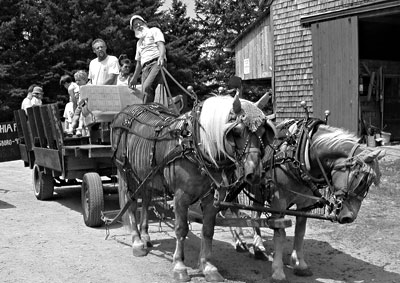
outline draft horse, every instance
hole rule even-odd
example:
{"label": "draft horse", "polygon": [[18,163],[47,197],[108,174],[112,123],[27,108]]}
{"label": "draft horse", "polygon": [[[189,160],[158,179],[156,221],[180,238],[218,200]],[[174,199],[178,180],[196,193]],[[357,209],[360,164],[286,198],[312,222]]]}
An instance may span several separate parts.
{"label": "draft horse", "polygon": [[[373,150],[359,143],[360,138],[347,130],[327,125],[319,119],[305,119],[298,121],[292,120],[286,121],[277,126],[277,136],[270,151],[265,155],[264,166],[266,173],[265,186],[259,186],[260,191],[251,191],[257,196],[254,200],[254,205],[263,206],[264,204],[271,209],[273,218],[279,218],[284,217],[285,213],[296,215],[293,249],[291,256],[291,264],[296,275],[303,276],[311,276],[312,272],[305,261],[303,247],[307,218],[311,216],[310,212],[316,208],[326,208],[325,213],[321,218],[344,224],[353,222],[357,217],[363,199],[367,196],[371,184],[379,185],[380,173],[378,160],[384,156],[385,152],[380,150]],[[287,282],[284,271],[283,258],[283,250],[286,234],[284,229],[274,229],[273,243],[272,282]],[[262,242],[256,240],[260,239],[260,230],[255,228],[255,245],[260,245],[254,249],[263,250]],[[295,205],[296,210],[288,210]],[[326,190],[327,194],[323,195],[322,191]],[[237,242],[243,242],[240,238]]]}
{"label": "draft horse", "polygon": [[[114,159],[118,169],[120,205],[128,211],[123,215],[124,224],[128,226],[132,234],[132,248],[134,256],[146,256],[151,245],[148,229],[148,209],[153,191],[173,196],[174,200],[173,204],[175,219],[176,246],[173,258],[173,278],[178,281],[190,281],[184,261],[184,249],[185,239],[188,233],[188,208],[200,199],[203,216],[203,221],[199,265],[207,281],[224,281],[216,267],[211,263],[212,245],[216,215],[219,210],[218,201],[222,200],[230,188],[243,181],[249,184],[256,184],[260,182],[263,173],[262,162],[265,147],[272,142],[275,134],[275,128],[258,107],[256,103],[228,96],[215,96],[207,99],[194,107],[192,111],[178,117],[159,104],[134,105],[129,106],[116,115],[112,124],[112,146],[114,150]],[[135,216],[138,206],[138,197],[142,200],[142,206],[139,224]],[[236,179],[235,183],[227,181]]]}

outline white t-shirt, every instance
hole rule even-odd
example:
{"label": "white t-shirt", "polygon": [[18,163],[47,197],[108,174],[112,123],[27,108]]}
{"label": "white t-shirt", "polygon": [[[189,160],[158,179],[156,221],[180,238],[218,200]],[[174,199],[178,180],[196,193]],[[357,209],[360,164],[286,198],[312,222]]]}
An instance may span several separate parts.
{"label": "white t-shirt", "polygon": [[27,97],[25,97],[21,105],[21,109],[25,110],[26,113],[26,109],[32,106],[32,104],[31,99],[30,99]]}
{"label": "white t-shirt", "polygon": [[130,75],[127,77],[122,77],[121,74],[120,74],[117,79],[117,83],[115,84],[119,85],[123,85],[128,86],[128,83],[131,76]]}
{"label": "white t-shirt", "polygon": [[91,84],[96,85],[104,85],[105,82],[114,74],[119,74],[119,65],[118,58],[114,56],[110,55],[106,55],[108,56],[102,61],[99,61],[98,58],[93,59],[90,63],[89,68],[89,72],[88,77],[91,81]]}
{"label": "white t-shirt", "polygon": [[64,113],[63,116],[66,120],[67,122],[72,123],[72,119],[74,114],[73,105],[73,103],[72,102],[68,102],[65,107]]}
{"label": "white t-shirt", "polygon": [[140,61],[140,62],[143,67],[143,64],[151,60],[160,56],[160,52],[157,45],[157,42],[165,42],[164,36],[160,29],[155,27],[154,27],[147,30],[144,37],[138,40],[137,45],[136,51],[135,58],[136,61]]}

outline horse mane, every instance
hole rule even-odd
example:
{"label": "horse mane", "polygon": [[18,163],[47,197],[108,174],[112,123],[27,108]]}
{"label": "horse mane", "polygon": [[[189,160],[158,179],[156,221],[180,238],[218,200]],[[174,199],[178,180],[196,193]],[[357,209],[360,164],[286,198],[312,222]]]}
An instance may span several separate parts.
{"label": "horse mane", "polygon": [[216,160],[222,157],[229,157],[224,148],[224,134],[227,121],[228,122],[233,103],[233,98],[230,96],[215,96],[209,98],[203,102],[203,104],[199,120],[200,124],[200,147],[208,156],[214,164],[218,166]]}
{"label": "horse mane", "polygon": [[343,144],[343,142],[358,143],[360,138],[355,134],[347,130],[327,125],[319,125],[319,135],[316,136],[311,146],[314,148],[317,147],[325,147],[330,148],[331,151],[340,151]]}
{"label": "horse mane", "polygon": [[[339,152],[343,150],[343,143],[349,142],[350,143],[355,144],[359,143],[359,137],[355,134],[347,130],[327,125],[319,125],[319,131],[317,132],[321,133],[316,137],[311,146],[314,148],[320,147],[324,147],[329,148],[330,151],[335,152]],[[369,184],[373,183],[377,186],[379,185],[381,176],[378,160],[373,161],[375,162],[369,162],[363,170],[368,170],[369,175],[368,180]],[[359,157],[366,155],[372,151],[372,149],[361,146],[363,150],[359,155]]]}

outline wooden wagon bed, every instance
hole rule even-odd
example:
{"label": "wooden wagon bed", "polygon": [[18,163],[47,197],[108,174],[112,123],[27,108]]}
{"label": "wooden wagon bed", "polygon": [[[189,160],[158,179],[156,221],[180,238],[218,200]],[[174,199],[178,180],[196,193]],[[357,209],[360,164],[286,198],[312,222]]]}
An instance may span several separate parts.
{"label": "wooden wagon bed", "polygon": [[111,86],[83,86],[81,90],[81,97],[87,101],[82,113],[86,113],[85,118],[89,131],[89,136],[81,137],[70,137],[65,134],[60,116],[60,112],[57,104],[49,104],[27,108],[27,112],[20,110],[15,111],[14,115],[20,141],[19,145],[21,156],[25,166],[30,167],[33,171],[33,185],[36,198],[40,200],[46,200],[53,197],[54,187],[75,184],[82,184],[82,199],[83,213],[85,224],[92,227],[102,225],[101,212],[104,208],[102,183],[105,177],[111,180],[115,180],[116,168],[112,162],[112,151],[110,141],[110,130],[109,125],[115,114],[129,104],[141,103],[140,99],[131,93],[127,87]]}

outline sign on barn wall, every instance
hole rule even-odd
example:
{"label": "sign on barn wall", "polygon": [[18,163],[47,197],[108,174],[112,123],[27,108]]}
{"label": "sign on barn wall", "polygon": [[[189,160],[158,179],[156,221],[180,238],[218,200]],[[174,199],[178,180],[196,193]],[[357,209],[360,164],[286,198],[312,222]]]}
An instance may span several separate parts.
{"label": "sign on barn wall", "polygon": [[19,148],[19,140],[17,130],[17,126],[15,122],[2,122],[0,125],[0,162],[2,162],[21,159]]}
{"label": "sign on barn wall", "polygon": [[247,75],[245,74],[250,74],[250,62],[249,58],[245,58],[247,59],[244,59],[244,74]]}

